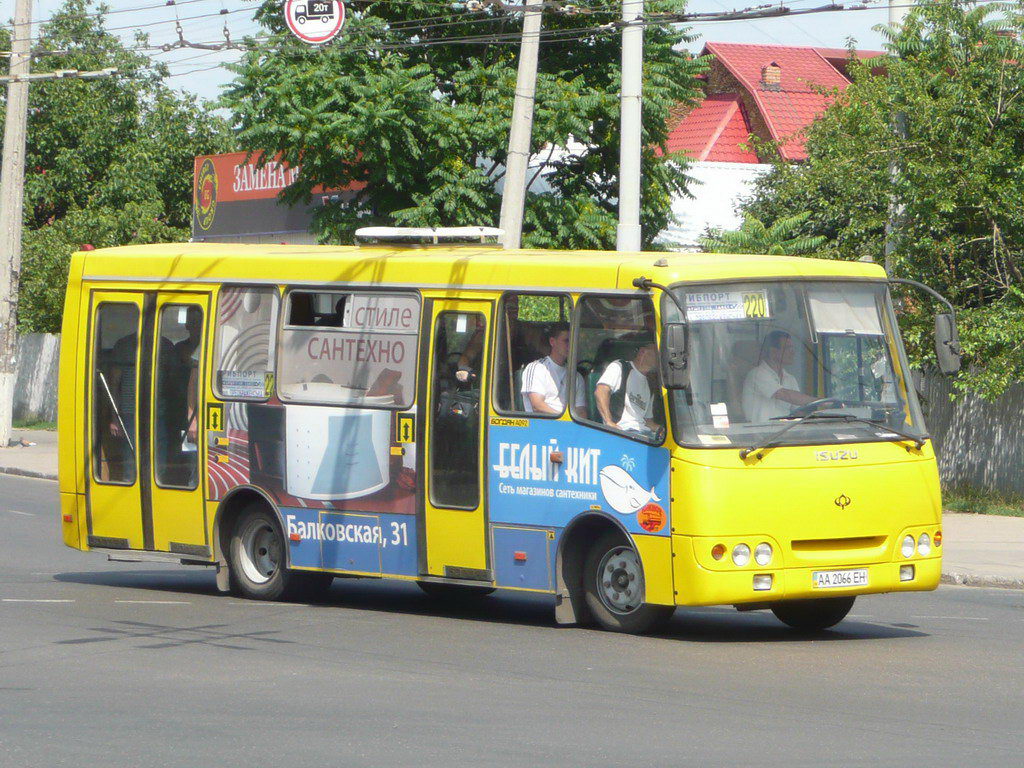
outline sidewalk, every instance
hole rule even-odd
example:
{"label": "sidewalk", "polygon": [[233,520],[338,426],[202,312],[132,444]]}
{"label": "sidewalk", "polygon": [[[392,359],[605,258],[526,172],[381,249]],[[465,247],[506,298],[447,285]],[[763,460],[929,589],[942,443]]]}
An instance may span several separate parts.
{"label": "sidewalk", "polygon": [[[6,448],[0,448],[0,473],[57,480],[57,432],[53,430],[35,430],[13,429],[11,441],[15,444]],[[17,445],[19,440],[37,444],[30,446]]]}
{"label": "sidewalk", "polygon": [[[943,518],[943,583],[1024,589],[1024,518],[967,514],[947,512]],[[23,440],[37,444],[26,447],[17,446],[0,449],[0,474],[9,474],[57,480],[57,431],[25,430],[14,430],[13,441]]]}

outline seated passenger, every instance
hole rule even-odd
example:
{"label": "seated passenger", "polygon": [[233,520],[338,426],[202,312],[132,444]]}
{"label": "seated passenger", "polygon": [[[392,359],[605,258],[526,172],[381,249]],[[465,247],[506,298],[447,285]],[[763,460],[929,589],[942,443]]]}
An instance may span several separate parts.
{"label": "seated passenger", "polygon": [[[522,378],[523,407],[527,412],[534,413],[560,414],[564,410],[568,388],[567,363],[569,347],[569,327],[567,323],[554,323],[547,334],[551,352],[546,357],[533,361],[525,367]],[[574,413],[579,413],[586,417],[583,377],[576,372]]]}
{"label": "seated passenger", "polygon": [[794,376],[784,369],[792,364],[795,356],[795,348],[790,334],[781,330],[773,330],[766,336],[759,364],[750,371],[744,381],[742,393],[743,409],[748,421],[756,423],[763,423],[774,417],[789,416],[793,407],[812,402],[815,398],[799,391],[799,385]]}
{"label": "seated passenger", "polygon": [[650,431],[657,432],[661,426],[653,419],[654,407],[653,395],[647,376],[654,370],[657,364],[656,346],[649,336],[644,334],[632,360],[615,360],[608,365],[596,384],[594,395],[603,424],[625,431],[640,432]]}

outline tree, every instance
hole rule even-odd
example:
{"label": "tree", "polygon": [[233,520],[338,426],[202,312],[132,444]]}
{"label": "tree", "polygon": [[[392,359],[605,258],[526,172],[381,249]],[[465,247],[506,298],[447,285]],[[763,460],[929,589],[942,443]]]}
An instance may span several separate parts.
{"label": "tree", "polygon": [[708,252],[754,254],[789,255],[813,255],[826,241],[825,236],[810,236],[800,234],[800,229],[810,217],[810,212],[804,212],[796,215],[778,219],[769,227],[753,215],[747,214],[740,228],[736,230],[713,230],[699,240],[702,249]]}
{"label": "tree", "polygon": [[192,168],[194,155],[228,148],[226,125],[201,102],[171,90],[166,84],[167,68],[132,50],[104,28],[103,6],[95,6],[92,0],[68,0],[41,28],[34,47],[42,51],[67,50],[66,54],[41,56],[34,65],[35,70],[118,68],[118,76],[91,81],[61,80],[33,83],[30,88],[21,291],[19,299],[19,327],[24,331],[58,331],[70,254],[86,243],[97,247],[188,239],[190,229]]}
{"label": "tree", "polygon": [[[921,280],[948,296],[960,311],[962,340],[969,364],[955,385],[993,398],[1024,375],[1024,206],[1024,48],[1021,4],[997,12],[996,6],[945,0],[916,7],[899,29],[881,28],[887,39],[887,56],[860,62],[850,57],[851,84],[807,131],[808,160],[800,164],[777,163],[761,180],[743,210],[769,223],[809,210],[800,232],[827,238],[822,254],[845,259],[872,258],[881,262],[891,201],[904,207],[894,237],[893,276]],[[934,307],[912,298],[905,302],[904,330],[916,364],[931,360],[929,323]],[[904,130],[893,129],[896,114],[904,115]]]}
{"label": "tree", "polygon": [[[342,38],[316,49],[295,40],[284,28],[279,3],[268,0],[257,15],[268,36],[234,68],[237,76],[221,102],[233,112],[243,147],[302,166],[299,178],[282,196],[288,204],[307,201],[315,184],[338,189],[361,185],[352,198],[319,211],[314,223],[322,240],[349,242],[355,227],[370,224],[437,225],[490,224],[497,221],[521,26],[520,14],[493,6],[474,12],[423,0],[398,3],[378,0],[346,4],[350,15]],[[618,110],[620,42],[617,30],[596,31],[596,25],[616,19],[621,11],[618,2],[599,0],[586,15],[545,14],[532,142],[534,182],[543,170],[549,191],[527,193],[524,244],[529,247],[613,247],[617,220]],[[671,198],[685,191],[684,159],[658,151],[665,143],[670,107],[698,97],[695,78],[705,64],[674,48],[690,37],[678,28],[648,27],[645,35],[643,198],[641,221],[647,245],[669,223]],[[653,0],[647,12],[679,10],[676,0]]]}

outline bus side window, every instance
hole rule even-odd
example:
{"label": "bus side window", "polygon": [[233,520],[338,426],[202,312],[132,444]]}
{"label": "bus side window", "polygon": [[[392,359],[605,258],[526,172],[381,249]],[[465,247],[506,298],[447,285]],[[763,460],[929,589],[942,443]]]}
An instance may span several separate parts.
{"label": "bus side window", "polygon": [[[565,409],[557,401],[565,402],[568,383],[559,367],[567,368],[568,339],[569,319],[572,307],[571,296],[556,294],[505,293],[499,309],[494,371],[495,408],[502,414],[523,414],[556,416]],[[549,411],[541,411],[533,406],[526,389],[532,380],[538,392],[546,391]],[[552,349],[551,334],[556,334],[555,349]],[[544,365],[547,371],[539,370],[537,365]]]}
{"label": "bus side window", "polygon": [[407,408],[412,404],[415,392],[415,371],[420,312],[419,296],[413,293],[314,291],[295,289],[286,294],[285,322],[280,335],[280,357],[276,391],[282,400],[315,404],[392,408]]}
{"label": "bus side window", "polygon": [[279,296],[276,288],[233,286],[225,286],[219,291],[216,332],[216,357],[214,365],[214,391],[223,400],[264,400],[272,394],[274,363],[274,333],[278,314]]}
{"label": "bus side window", "polygon": [[580,301],[577,315],[575,365],[582,378],[585,394],[583,408],[575,396],[572,413],[575,419],[592,421],[642,439],[658,440],[664,424],[653,306],[649,298],[633,298],[617,296],[585,296]]}

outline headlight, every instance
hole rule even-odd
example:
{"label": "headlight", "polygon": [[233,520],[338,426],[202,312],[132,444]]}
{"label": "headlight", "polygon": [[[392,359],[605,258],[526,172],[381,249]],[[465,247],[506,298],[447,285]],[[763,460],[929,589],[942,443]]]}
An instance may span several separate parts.
{"label": "headlight", "polygon": [[771,545],[766,542],[762,542],[754,549],[754,558],[757,563],[762,566],[766,565],[771,561],[773,553]]}
{"label": "headlight", "polygon": [[745,544],[737,544],[732,551],[732,559],[735,565],[742,567],[746,565],[749,561],[751,552],[749,546]]}
{"label": "headlight", "polygon": [[912,535],[908,535],[903,538],[901,549],[902,555],[907,558],[913,557],[916,543],[914,538]]}
{"label": "headlight", "polygon": [[927,556],[931,550],[931,541],[929,535],[926,533],[922,533],[918,539],[917,546],[918,553],[922,556]]}

